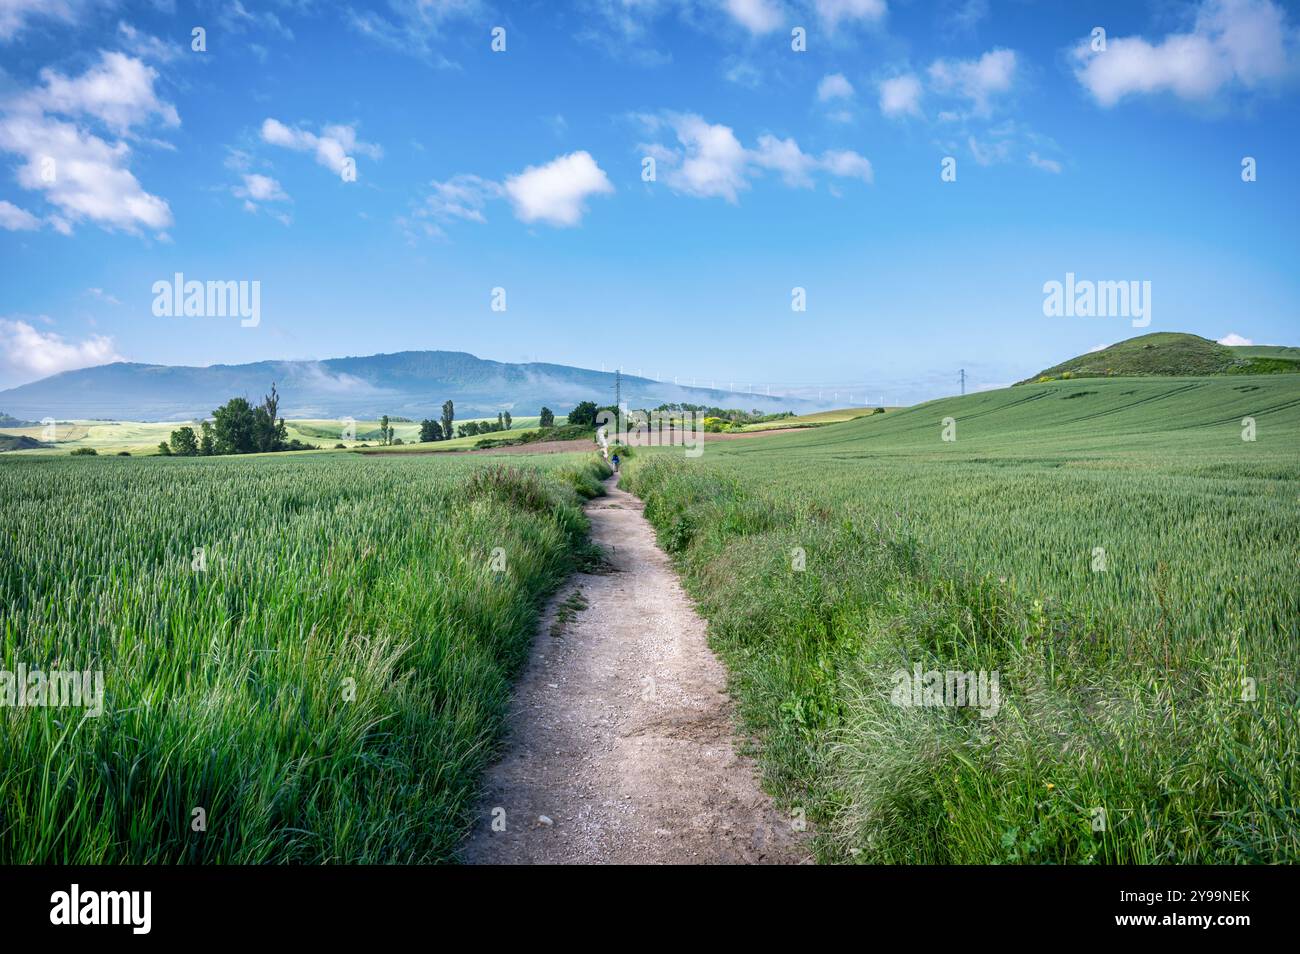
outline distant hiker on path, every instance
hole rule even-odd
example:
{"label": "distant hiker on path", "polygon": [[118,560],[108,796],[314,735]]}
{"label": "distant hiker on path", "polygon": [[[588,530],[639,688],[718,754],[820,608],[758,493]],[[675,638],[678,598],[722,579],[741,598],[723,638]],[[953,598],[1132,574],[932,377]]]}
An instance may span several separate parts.
{"label": "distant hiker on path", "polygon": [[612,466],[615,473],[618,473],[619,469],[619,457],[617,453],[614,453],[611,459]]}

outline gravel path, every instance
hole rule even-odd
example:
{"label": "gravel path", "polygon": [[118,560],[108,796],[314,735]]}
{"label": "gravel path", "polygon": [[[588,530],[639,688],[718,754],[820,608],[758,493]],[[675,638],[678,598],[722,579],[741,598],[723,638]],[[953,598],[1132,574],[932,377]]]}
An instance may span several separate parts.
{"label": "gravel path", "polygon": [[587,504],[594,539],[606,552],[613,572],[575,575],[550,603],[513,699],[510,732],[503,758],[488,771],[477,824],[464,845],[464,860],[473,863],[795,863],[809,860],[803,837],[758,788],[753,761],[737,754],[723,668],[706,645],[706,625],[686,595],[642,512],[643,504],[609,480],[606,495]]}

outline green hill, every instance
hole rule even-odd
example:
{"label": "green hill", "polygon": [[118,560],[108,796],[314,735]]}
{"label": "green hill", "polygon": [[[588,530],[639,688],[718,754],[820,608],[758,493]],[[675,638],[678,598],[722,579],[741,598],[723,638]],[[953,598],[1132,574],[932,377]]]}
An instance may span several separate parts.
{"label": "green hill", "polygon": [[1229,347],[1192,334],[1162,332],[1149,334],[1126,340],[1097,351],[1078,356],[1041,372],[1020,384],[1065,378],[1147,376],[1197,376],[1235,374],[1263,374],[1300,372],[1300,349],[1269,346]]}
{"label": "green hill", "polygon": [[0,452],[46,448],[54,446],[24,435],[14,435],[0,433]]}
{"label": "green hill", "polygon": [[[640,450],[623,471],[622,484],[638,494],[710,627],[711,644],[728,665],[739,708],[770,786],[806,812],[821,860],[867,863],[1285,863],[1300,860],[1295,674],[1300,666],[1300,495],[1300,375],[1061,380],[952,398],[793,434],[710,444],[698,461],[673,448]],[[997,711],[915,702],[895,694],[915,673],[998,673]],[[1101,837],[1090,826],[1099,806],[1112,822]]]}

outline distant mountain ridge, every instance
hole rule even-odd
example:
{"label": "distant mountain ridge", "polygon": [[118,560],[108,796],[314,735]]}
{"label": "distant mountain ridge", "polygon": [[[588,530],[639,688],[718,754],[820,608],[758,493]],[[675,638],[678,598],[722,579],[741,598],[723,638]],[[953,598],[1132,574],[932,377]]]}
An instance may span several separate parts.
{"label": "distant mountain ridge", "polygon": [[1138,336],[1095,351],[1072,358],[1018,383],[1032,383],[1044,379],[1127,376],[1209,376],[1231,374],[1263,374],[1300,372],[1300,349],[1280,346],[1227,346],[1193,334],[1162,332]]}
{"label": "distant mountain ridge", "polygon": [[[19,418],[100,419],[151,421],[189,420],[209,416],[214,408],[237,395],[258,402],[274,381],[281,396],[281,413],[288,418],[372,418],[384,414],[413,418],[436,417],[443,401],[454,400],[458,417],[493,415],[507,409],[517,416],[535,415],[543,405],[562,415],[582,400],[613,404],[615,374],[549,363],[508,363],[482,359],[466,352],[408,351],[310,361],[262,361],[245,364],[196,367],[122,362],[65,372],[0,392],[0,409]],[[815,402],[682,386],[624,374],[622,398],[633,407],[679,402],[768,411],[809,411],[817,408]]]}

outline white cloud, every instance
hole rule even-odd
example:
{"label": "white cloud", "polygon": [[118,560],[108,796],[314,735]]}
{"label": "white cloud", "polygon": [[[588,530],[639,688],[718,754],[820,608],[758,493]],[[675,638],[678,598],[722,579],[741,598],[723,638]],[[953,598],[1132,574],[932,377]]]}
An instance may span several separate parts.
{"label": "white cloud", "polygon": [[483,20],[487,10],[479,0],[389,0],[391,19],[370,10],[362,11],[349,7],[347,13],[349,25],[362,36],[406,54],[428,60],[440,67],[451,67],[455,65],[434,48],[434,41],[440,34],[445,24],[453,20]]}
{"label": "white cloud", "polygon": [[37,217],[7,201],[0,200],[0,228],[10,231],[34,230],[39,228],[41,222]]}
{"label": "white cloud", "polygon": [[928,74],[933,88],[939,92],[956,95],[968,100],[976,115],[988,115],[991,99],[994,95],[1007,92],[1011,89],[1017,64],[1016,52],[1008,49],[996,49],[985,53],[977,60],[964,60],[942,59],[934,61],[929,68]]}
{"label": "white cloud", "polygon": [[1239,335],[1235,333],[1230,333],[1217,340],[1217,343],[1228,346],[1250,346],[1254,344],[1253,340]]}
{"label": "white cloud", "polygon": [[346,159],[357,153],[377,160],[382,157],[382,148],[378,145],[357,140],[354,126],[337,124],[324,126],[319,135],[298,127],[291,127],[273,118],[267,118],[261,126],[261,138],[269,144],[300,151],[314,153],[317,162],[337,174],[342,174]]}
{"label": "white cloud", "polygon": [[[166,201],[145,191],[128,167],[132,148],[124,141],[109,142],[92,132],[85,124],[97,122],[123,137],[134,137],[134,128],[156,118],[170,127],[180,124],[175,108],[159,99],[154,90],[157,72],[136,59],[117,53],[101,53],[100,61],[79,77],[68,77],[47,68],[41,72],[43,85],[8,99],[0,110],[0,149],[23,159],[16,172],[19,186],[40,192],[63,213],[49,218],[54,229],[69,234],[72,223],[87,218],[106,228],[137,232],[141,226],[161,231],[172,223],[171,211]],[[74,121],[56,118],[58,113]]]}
{"label": "white cloud", "polygon": [[154,36],[147,34],[124,22],[119,22],[118,33],[124,47],[130,52],[141,58],[155,60],[161,62],[169,62],[180,56],[184,51],[179,44],[165,42]]}
{"label": "white cloud", "polygon": [[832,150],[823,153],[819,165],[832,175],[843,178],[854,178],[869,183],[873,182],[874,174],[872,166],[869,160],[857,153],[846,150]]}
{"label": "white cloud", "polygon": [[124,359],[116,352],[112,338],[95,334],[80,342],[69,342],[55,332],[41,332],[25,321],[0,319],[0,365],[24,381],[34,380],[64,371],[105,364]]}
{"label": "white cloud", "polygon": [[1061,163],[1053,159],[1040,157],[1037,152],[1030,152],[1027,158],[1031,165],[1041,170],[1056,174],[1061,173],[1062,169]]}
{"label": "white cloud", "polygon": [[883,114],[890,117],[897,117],[905,115],[921,115],[920,102],[922,95],[922,84],[914,74],[905,74],[883,81],[880,85],[880,107]]}
{"label": "white cloud", "polygon": [[733,203],[738,200],[738,192],[748,187],[745,172],[749,155],[729,127],[709,124],[699,115],[682,115],[671,117],[670,122],[682,148],[680,152],[664,149],[658,160],[675,164],[664,179],[673,190],[700,197],[722,197]]}
{"label": "white cloud", "polygon": [[1089,353],[1094,353],[1102,351],[1110,347],[1110,344],[1099,344],[1089,349]]}
{"label": "white cloud", "polygon": [[293,39],[293,32],[281,22],[275,12],[267,11],[254,13],[245,8],[241,0],[230,0],[221,10],[218,19],[219,24],[230,32],[241,33],[248,31],[267,32],[274,32],[288,39]]}
{"label": "white cloud", "polygon": [[425,209],[430,216],[441,221],[449,221],[457,219],[485,223],[484,209],[488,201],[499,197],[504,193],[500,184],[472,174],[458,174],[445,181],[434,180],[431,184],[433,191],[425,200]]}
{"label": "white cloud", "polygon": [[826,102],[836,99],[849,99],[854,95],[854,88],[841,72],[825,75],[818,85],[817,96],[819,101]]}
{"label": "white cloud", "polygon": [[10,40],[25,28],[29,21],[40,17],[72,23],[81,15],[88,3],[83,0],[0,0],[0,40]]}
{"label": "white cloud", "polygon": [[79,77],[68,77],[47,68],[40,73],[44,86],[29,95],[30,102],[46,111],[72,117],[92,117],[98,119],[120,136],[128,133],[131,127],[144,124],[153,116],[159,116],[167,126],[179,126],[180,119],[174,106],[159,99],[154,89],[154,84],[159,74],[140,60],[117,52],[102,52],[100,62]]}
{"label": "white cloud", "polygon": [[290,197],[283,189],[280,183],[272,177],[257,173],[244,173],[241,177],[243,184],[232,187],[232,193],[237,197],[245,200],[244,206],[247,211],[258,211],[260,203],[291,201]]}
{"label": "white cloud", "polygon": [[780,27],[783,19],[783,12],[780,5],[770,0],[724,0],[725,8],[731,17],[752,33],[757,34],[768,33]]}
{"label": "white cloud", "polygon": [[1202,101],[1228,88],[1252,89],[1281,79],[1295,70],[1297,31],[1287,23],[1285,11],[1271,0],[1206,0],[1199,6],[1191,32],[1169,34],[1154,43],[1140,36],[1108,38],[1105,51],[1092,51],[1090,40],[1081,41],[1073,50],[1075,76],[1101,107],[1112,107],[1128,95],[1170,93],[1184,100]]}
{"label": "white cloud", "polygon": [[552,225],[564,227],[577,225],[585,211],[586,200],[591,196],[611,193],[615,190],[605,173],[586,150],[561,156],[542,166],[530,166],[520,173],[506,179],[503,186],[514,207],[516,216],[525,223],[539,221]]}
{"label": "white cloud", "polygon": [[813,187],[815,172],[826,172],[833,176],[871,181],[871,166],[866,158],[849,151],[827,151],[819,158],[804,152],[793,138],[782,139],[766,134],[760,136],[754,149],[744,147],[729,126],[708,123],[697,114],[668,114],[662,117],[643,117],[653,130],[667,125],[675,134],[679,146],[672,148],[658,143],[639,147],[667,169],[662,179],[673,191],[697,197],[719,197],[736,204],[740,193],[749,187],[749,180],[756,170],[776,171],[788,186],[803,188]]}
{"label": "white cloud", "polygon": [[446,180],[430,182],[431,191],[409,216],[398,216],[397,223],[412,241],[421,233],[428,237],[446,237],[441,225],[457,221],[487,222],[486,207],[491,200],[509,199],[517,218],[526,223],[540,222],[559,227],[576,226],[586,211],[586,202],[592,196],[612,193],[615,189],[588,151],[577,151],[538,166],[531,166],[499,183],[473,174],[457,174]]}
{"label": "white cloud", "polygon": [[875,23],[883,19],[887,11],[886,0],[815,0],[814,7],[823,24],[834,31],[842,22]]}

